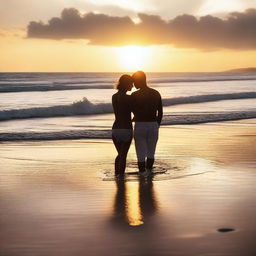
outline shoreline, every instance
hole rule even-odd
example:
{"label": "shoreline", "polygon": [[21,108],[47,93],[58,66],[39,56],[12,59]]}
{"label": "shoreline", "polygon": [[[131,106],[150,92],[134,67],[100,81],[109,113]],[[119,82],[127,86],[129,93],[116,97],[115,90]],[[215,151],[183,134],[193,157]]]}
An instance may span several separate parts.
{"label": "shoreline", "polygon": [[[12,132],[8,132],[0,133],[0,144],[5,143],[12,142],[35,141],[47,141],[70,140],[83,140],[106,139],[111,139],[111,129],[101,129],[103,130],[95,129],[90,129],[88,130],[68,130],[53,132],[55,131],[49,132],[15,132],[17,133]],[[161,125],[161,129],[169,128],[174,127],[172,128],[184,126],[188,128],[198,125],[223,125],[231,123],[237,124],[249,122],[252,122],[252,126],[256,126],[256,117],[247,118],[241,117],[241,119],[235,118],[237,119],[221,120],[217,122],[216,119],[207,122],[203,121],[195,120],[189,118],[185,121],[183,123],[178,120],[172,120],[173,124],[168,124],[167,118],[171,119],[175,118],[175,114],[167,116],[166,117]]]}

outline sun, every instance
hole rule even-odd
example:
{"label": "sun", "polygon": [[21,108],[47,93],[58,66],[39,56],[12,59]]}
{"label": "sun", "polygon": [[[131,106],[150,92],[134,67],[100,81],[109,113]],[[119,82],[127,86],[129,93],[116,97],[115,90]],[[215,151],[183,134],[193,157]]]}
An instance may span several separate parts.
{"label": "sun", "polygon": [[127,71],[132,71],[136,70],[141,69],[145,70],[149,63],[150,54],[150,50],[149,47],[137,46],[123,46],[125,47],[120,47],[118,50],[118,54],[122,68],[126,70]]}

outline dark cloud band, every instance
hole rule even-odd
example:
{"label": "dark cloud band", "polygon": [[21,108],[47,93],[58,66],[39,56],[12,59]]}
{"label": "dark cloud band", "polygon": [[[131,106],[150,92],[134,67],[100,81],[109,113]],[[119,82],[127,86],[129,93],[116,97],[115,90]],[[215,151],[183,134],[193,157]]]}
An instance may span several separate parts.
{"label": "dark cloud band", "polygon": [[213,49],[225,48],[228,49],[256,49],[256,9],[248,9],[244,12],[237,12],[229,13],[226,19],[223,19],[209,15],[198,18],[191,15],[182,15],[168,21],[164,20],[160,16],[148,15],[143,13],[137,14],[141,22],[136,25],[130,17],[115,17],[103,14],[88,13],[82,16],[77,9],[71,8],[62,10],[61,17],[55,17],[49,20],[47,24],[31,21],[27,28],[27,38],[43,38],[59,40],[62,39],[88,39],[90,44],[99,45],[119,46],[130,44],[150,45],[169,44],[179,47],[188,48]]}

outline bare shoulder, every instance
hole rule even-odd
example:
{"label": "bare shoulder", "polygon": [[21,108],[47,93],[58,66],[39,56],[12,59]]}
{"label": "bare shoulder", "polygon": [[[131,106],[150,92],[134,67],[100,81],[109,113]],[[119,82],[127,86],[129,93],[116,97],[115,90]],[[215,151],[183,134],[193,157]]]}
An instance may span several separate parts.
{"label": "bare shoulder", "polygon": [[112,95],[112,102],[116,102],[117,98],[117,93],[116,93]]}
{"label": "bare shoulder", "polygon": [[118,94],[118,92],[112,95],[112,101],[116,101],[118,99],[122,101],[130,100],[131,99],[131,95],[123,94]]}
{"label": "bare shoulder", "polygon": [[117,96],[117,92],[113,94],[112,97],[113,98]]}

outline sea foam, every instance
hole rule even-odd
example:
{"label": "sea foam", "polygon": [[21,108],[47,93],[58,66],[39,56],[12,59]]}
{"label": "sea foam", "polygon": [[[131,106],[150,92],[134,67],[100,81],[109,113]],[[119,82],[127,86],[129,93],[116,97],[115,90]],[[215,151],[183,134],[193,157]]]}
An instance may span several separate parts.
{"label": "sea foam", "polygon": [[[41,107],[22,109],[4,110],[0,111],[0,121],[16,119],[40,118],[53,117],[84,115],[109,114],[113,112],[111,103],[94,103],[90,102],[87,98],[83,98],[82,100],[74,102],[69,105],[64,105],[45,107]],[[224,100],[245,99],[256,98],[256,92],[243,92],[239,93],[213,94],[202,95],[183,97],[179,97],[173,98],[163,99],[163,106],[169,106],[183,104],[187,104],[208,102]]]}

